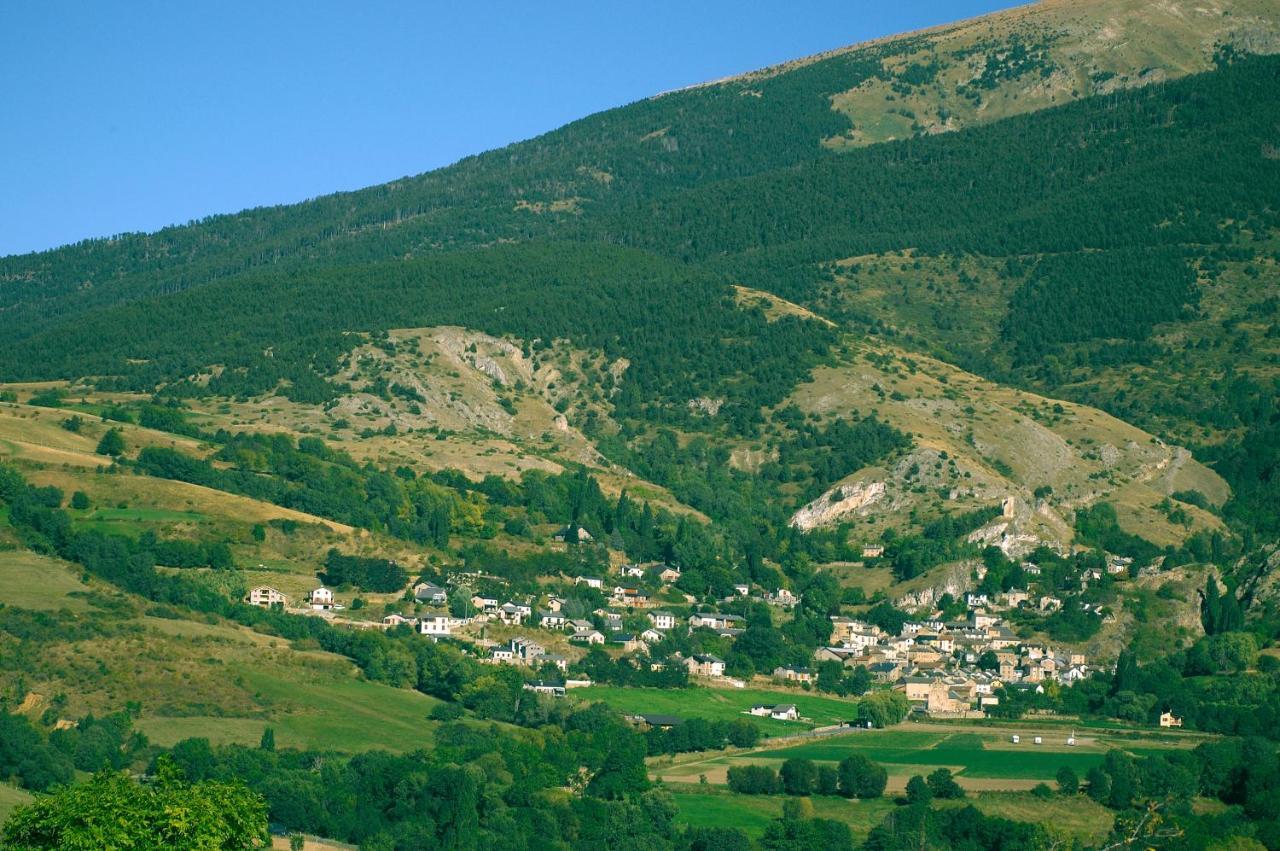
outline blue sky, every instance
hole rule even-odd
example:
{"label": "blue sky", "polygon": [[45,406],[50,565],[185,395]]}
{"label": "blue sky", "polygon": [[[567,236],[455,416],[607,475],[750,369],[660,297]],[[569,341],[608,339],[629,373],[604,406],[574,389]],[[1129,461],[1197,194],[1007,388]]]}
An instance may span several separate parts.
{"label": "blue sky", "polygon": [[253,2],[105,2],[42,0],[0,6],[0,255],[39,250],[88,237],[147,230],[212,214],[293,201],[427,171],[468,155],[545,132],[583,115],[668,90],[883,35],[928,26],[1016,5],[1012,0],[801,0],[766,2],[712,0],[431,2],[257,0]]}

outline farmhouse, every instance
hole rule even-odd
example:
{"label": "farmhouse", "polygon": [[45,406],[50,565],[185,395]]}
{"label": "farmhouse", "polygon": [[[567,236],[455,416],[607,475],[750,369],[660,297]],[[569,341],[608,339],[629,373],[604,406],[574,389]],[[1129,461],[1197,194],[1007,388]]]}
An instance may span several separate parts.
{"label": "farmhouse", "polygon": [[812,670],[808,668],[801,668],[789,666],[783,666],[774,669],[772,675],[775,679],[791,683],[812,683],[815,679]]}
{"label": "farmhouse", "polygon": [[447,604],[448,596],[446,589],[429,582],[421,582],[413,586],[412,590],[415,598],[418,602],[440,606]]}
{"label": "farmhouse", "polygon": [[523,685],[523,689],[541,694],[545,694],[557,697],[564,697],[566,692],[565,683],[558,681],[534,680]]}
{"label": "farmhouse", "polygon": [[529,607],[509,602],[498,608],[497,613],[501,622],[508,625],[521,625],[529,613]]}
{"label": "farmhouse", "polygon": [[684,661],[691,676],[710,678],[717,678],[724,676],[725,665],[724,661],[712,655],[698,654]]}
{"label": "farmhouse", "polygon": [[494,597],[476,594],[471,599],[471,604],[477,610],[486,613],[492,613],[496,612],[500,605],[500,601]]}
{"label": "farmhouse", "polygon": [[621,645],[625,653],[634,652],[645,647],[643,640],[631,634],[619,632],[613,635],[610,640],[610,644]]}
{"label": "farmhouse", "polygon": [[287,597],[276,589],[269,586],[259,586],[250,590],[245,599],[248,604],[268,608],[275,605],[287,606]]}
{"label": "farmhouse", "polygon": [[684,723],[684,719],[672,715],[649,713],[627,716],[627,720],[640,726],[650,728],[669,729]]}
{"label": "farmhouse", "polygon": [[696,612],[689,616],[690,627],[695,628],[704,627],[714,629],[719,629],[735,627],[742,623],[744,619],[739,615],[704,612]]}
{"label": "farmhouse", "polygon": [[517,657],[525,661],[531,661],[543,655],[546,649],[543,646],[529,639],[522,637],[517,637],[510,640],[510,645]]}
{"label": "farmhouse", "polygon": [[320,587],[310,592],[308,601],[314,610],[331,610],[334,606],[334,596],[332,591],[324,587]]}
{"label": "farmhouse", "polygon": [[576,544],[588,542],[593,539],[591,534],[585,529],[579,526],[569,525],[558,530],[552,537],[553,541]]}
{"label": "farmhouse", "polygon": [[593,628],[589,629],[577,629],[570,637],[571,641],[593,645],[601,645],[605,643],[605,637],[603,633],[598,630]]}
{"label": "farmhouse", "polygon": [[539,626],[546,629],[563,629],[567,622],[567,618],[558,612],[550,611],[539,612]]}
{"label": "farmhouse", "polygon": [[681,576],[681,569],[665,565],[658,575],[659,579],[665,583],[672,583],[678,581]]}
{"label": "farmhouse", "polygon": [[882,544],[867,544],[862,547],[862,557],[866,559],[873,558],[880,558],[884,556],[885,549]]}
{"label": "farmhouse", "polygon": [[603,581],[600,577],[588,576],[579,576],[574,579],[575,585],[585,585],[590,588],[599,589],[603,589]]}
{"label": "farmhouse", "polygon": [[603,619],[605,627],[611,631],[618,631],[622,629],[623,621],[623,617],[621,613],[612,611],[607,609],[600,608],[593,611],[594,614]]}
{"label": "farmhouse", "polygon": [[799,718],[798,711],[795,705],[791,704],[770,705],[762,704],[756,704],[749,710],[749,714],[760,717],[768,717],[777,720],[788,720],[793,721]]}
{"label": "farmhouse", "polygon": [[1161,712],[1159,719],[1159,726],[1165,728],[1182,727],[1182,718],[1174,715],[1170,711]]}

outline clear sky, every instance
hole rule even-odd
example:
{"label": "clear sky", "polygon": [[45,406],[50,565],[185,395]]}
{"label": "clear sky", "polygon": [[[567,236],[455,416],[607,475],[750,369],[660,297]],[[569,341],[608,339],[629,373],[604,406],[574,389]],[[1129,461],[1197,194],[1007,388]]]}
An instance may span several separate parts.
{"label": "clear sky", "polygon": [[0,4],[0,255],[43,249],[88,237],[158,228],[211,214],[292,201],[415,174],[555,128],[573,119],[662,91],[749,70],[851,43],[1018,5],[1017,0],[631,0],[532,0],[394,3],[377,0],[185,0],[96,2],[92,0],[16,0]]}

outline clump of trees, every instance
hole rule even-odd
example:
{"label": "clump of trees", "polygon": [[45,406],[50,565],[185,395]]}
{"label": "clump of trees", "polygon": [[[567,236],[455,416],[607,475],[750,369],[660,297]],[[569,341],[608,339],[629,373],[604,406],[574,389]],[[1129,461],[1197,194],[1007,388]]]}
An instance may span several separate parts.
{"label": "clump of trees", "polygon": [[768,795],[781,794],[797,797],[818,795],[865,799],[877,798],[883,795],[887,781],[887,769],[862,755],[856,754],[842,760],[837,766],[819,765],[808,759],[792,758],[785,761],[778,770],[766,765],[753,764],[732,766],[728,771],[727,780],[730,790],[744,794]]}
{"label": "clump of trees", "polygon": [[99,771],[90,781],[68,787],[17,809],[4,826],[1,847],[31,851],[85,848],[214,848],[229,851],[260,848],[270,842],[266,801],[239,781],[205,780],[189,784],[171,764],[163,761],[151,781],[144,785],[117,771]]}

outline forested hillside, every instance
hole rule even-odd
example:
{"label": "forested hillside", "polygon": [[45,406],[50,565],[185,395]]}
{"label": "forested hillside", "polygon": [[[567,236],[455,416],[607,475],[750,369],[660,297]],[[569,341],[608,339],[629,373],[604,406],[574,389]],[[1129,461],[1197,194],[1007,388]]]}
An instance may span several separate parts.
{"label": "forested hillside", "polygon": [[1266,0],[1047,0],[1001,14],[824,54],[591,115],[543,136],[386,185],[0,260],[0,814],[31,800],[0,832],[0,848],[58,848],[95,819],[145,845],[157,823],[174,844],[260,847],[269,822],[378,850],[435,847],[743,848],[1070,847],[1278,847],[1280,683],[1280,6]]}

